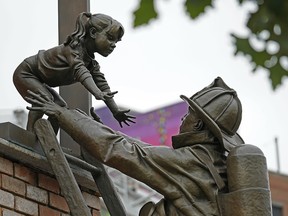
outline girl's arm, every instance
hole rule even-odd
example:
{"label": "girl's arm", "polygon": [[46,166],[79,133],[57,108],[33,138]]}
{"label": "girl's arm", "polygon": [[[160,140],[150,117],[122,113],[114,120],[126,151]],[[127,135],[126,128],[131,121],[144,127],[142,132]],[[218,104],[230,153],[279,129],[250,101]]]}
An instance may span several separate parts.
{"label": "girl's arm", "polygon": [[115,119],[119,122],[121,128],[122,126],[122,122],[129,126],[129,122],[132,123],[136,123],[130,119],[135,119],[135,117],[127,114],[130,110],[120,110],[117,105],[113,98],[114,94],[118,93],[116,92],[111,92],[110,89],[102,92],[96,85],[92,77],[87,77],[82,83],[89,92],[94,95],[95,98],[99,100],[103,100],[113,115]]}
{"label": "girl's arm", "polygon": [[[108,98],[104,101],[106,105],[109,109],[113,115],[115,119],[119,122],[120,126],[121,127],[122,127],[122,123],[127,124],[125,125],[129,126],[129,123],[136,123],[131,119],[135,119],[135,117],[127,114],[130,110],[120,110],[115,101],[111,96],[110,98]],[[93,62],[93,67],[90,71],[92,72],[90,72],[93,78],[95,85],[97,85],[102,92],[106,92],[106,93],[114,95],[115,93],[114,91],[112,94],[108,83],[103,73],[101,72],[100,71],[100,67],[97,61],[95,59]]]}
{"label": "girl's arm", "polygon": [[82,81],[82,85],[98,100],[102,100],[105,101],[111,99],[116,92],[102,92],[96,85],[92,77],[87,77],[86,79]]}
{"label": "girl's arm", "polygon": [[75,49],[73,49],[69,46],[63,46],[62,49],[63,54],[66,58],[67,60],[67,64],[71,67],[71,71],[73,71],[73,75],[75,80],[81,83],[97,100],[101,100],[105,101],[107,99],[112,98],[115,93],[108,92],[104,92],[102,89],[97,86],[97,83],[95,83],[90,73],[90,72],[84,64],[83,60],[80,57],[79,50]]}

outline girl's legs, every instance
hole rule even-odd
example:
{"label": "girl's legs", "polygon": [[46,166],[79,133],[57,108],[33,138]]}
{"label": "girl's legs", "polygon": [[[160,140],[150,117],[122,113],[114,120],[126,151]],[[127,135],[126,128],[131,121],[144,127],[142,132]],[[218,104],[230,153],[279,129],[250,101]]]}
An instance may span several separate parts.
{"label": "girl's legs", "polygon": [[[53,100],[54,100],[54,97],[47,88],[47,86],[41,82],[41,80],[36,76],[34,74],[36,69],[35,64],[33,68],[33,61],[29,62],[23,61],[16,69],[13,76],[13,81],[16,88],[20,94],[24,99],[25,101],[25,97],[28,96],[27,90],[30,90],[36,93],[42,92],[47,95],[47,96]],[[27,130],[33,132],[34,130],[34,126],[35,122],[43,116],[43,113],[38,111],[29,111],[28,115]],[[54,130],[58,131],[56,124]],[[52,125],[55,123],[52,120],[53,124]],[[31,60],[31,56],[30,59],[28,60]],[[57,94],[54,90],[53,91]]]}

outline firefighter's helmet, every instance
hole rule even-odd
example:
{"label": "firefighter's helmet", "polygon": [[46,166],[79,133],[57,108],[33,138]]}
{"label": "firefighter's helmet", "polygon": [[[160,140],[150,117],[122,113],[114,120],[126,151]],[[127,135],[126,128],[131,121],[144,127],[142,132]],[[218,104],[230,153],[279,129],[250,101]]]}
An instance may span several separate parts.
{"label": "firefighter's helmet", "polygon": [[203,121],[219,141],[222,146],[229,152],[233,147],[244,143],[243,139],[236,133],[240,125],[242,117],[242,106],[240,101],[237,95],[236,91],[227,86],[221,78],[217,77],[212,84],[211,84],[195,94],[190,98],[183,95],[179,96],[189,104],[189,105],[197,114]]}

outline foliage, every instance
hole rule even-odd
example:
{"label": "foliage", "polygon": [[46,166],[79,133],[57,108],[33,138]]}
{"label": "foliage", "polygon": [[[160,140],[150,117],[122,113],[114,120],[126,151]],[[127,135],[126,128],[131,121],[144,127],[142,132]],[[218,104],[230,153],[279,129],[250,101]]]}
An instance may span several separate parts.
{"label": "foliage", "polygon": [[[242,53],[250,60],[252,67],[252,71],[254,72],[260,68],[264,69],[268,71],[271,84],[273,89],[280,85],[284,77],[288,77],[288,44],[287,40],[288,32],[288,0],[252,0],[259,8],[253,12],[249,12],[248,19],[246,25],[249,30],[248,36],[238,36],[232,33],[231,35],[234,44],[236,48],[235,55]],[[157,12],[155,8],[155,0],[140,0],[139,6],[134,13],[134,28],[148,23],[152,20],[157,18]],[[184,3],[185,12],[192,19],[197,19],[199,15],[204,14],[206,9],[213,6],[213,0],[186,0]],[[249,0],[237,0],[241,6],[242,5]],[[255,46],[255,42],[262,45],[261,48]]]}
{"label": "foliage", "polygon": [[204,12],[205,12],[206,7],[211,6],[212,8],[212,0],[186,0],[185,3],[184,3],[187,14],[193,19],[197,18],[198,16]]}
{"label": "foliage", "polygon": [[135,16],[134,23],[134,27],[140,26],[141,25],[148,24],[149,21],[153,19],[157,18],[157,13],[155,9],[154,2],[154,0],[140,0],[140,3],[138,9],[134,11],[134,18]]}

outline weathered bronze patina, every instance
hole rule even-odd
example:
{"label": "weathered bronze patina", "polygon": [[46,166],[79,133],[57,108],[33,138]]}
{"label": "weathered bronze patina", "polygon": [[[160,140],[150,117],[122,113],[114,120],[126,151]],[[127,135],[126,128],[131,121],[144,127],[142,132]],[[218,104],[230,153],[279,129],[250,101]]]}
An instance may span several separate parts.
{"label": "weathered bronze patina", "polygon": [[[40,91],[57,104],[63,107],[67,107],[66,103],[60,95],[50,87],[69,85],[79,81],[97,100],[103,100],[106,104],[122,128],[122,123],[128,125],[132,122],[134,117],[127,114],[130,110],[120,110],[112,97],[118,92],[111,92],[110,88],[104,76],[100,71],[100,67],[98,63],[95,59],[94,52],[106,57],[111,54],[116,47],[116,43],[121,40],[124,33],[124,29],[122,25],[111,17],[103,14],[93,14],[86,12],[82,12],[77,18],[75,31],[68,35],[65,42],[60,45],[47,50],[40,50],[36,55],[26,58],[16,69],[13,76],[14,85],[23,98],[26,99],[28,89],[39,94]],[[27,130],[32,131],[34,130],[33,126],[36,121],[43,116],[43,111],[29,111]],[[52,118],[49,119],[55,131],[58,131],[58,123]]]}
{"label": "weathered bronze patina", "polygon": [[[113,130],[106,126],[95,121],[84,113],[76,110],[69,110],[56,104],[44,93],[36,94],[30,91],[28,92],[30,96],[25,99],[34,106],[27,108],[33,111],[42,112],[57,120],[60,126],[64,130],[90,154],[99,161],[120,171],[148,185],[163,195],[165,197],[157,203],[148,202],[140,211],[140,216],[172,216],[183,215],[187,216],[218,215],[235,215],[239,216],[250,215],[256,216],[271,215],[270,195],[266,162],[258,148],[246,148],[242,139],[237,133],[242,117],[242,107],[235,90],[228,87],[219,76],[209,85],[189,98],[185,96],[181,96],[189,105],[188,113],[183,117],[178,134],[172,138],[173,148],[153,146]],[[260,179],[253,179],[253,184],[240,182],[244,179],[252,179],[251,177]],[[261,164],[256,160],[246,160],[261,156]],[[257,211],[264,205],[266,211]],[[249,203],[244,200],[256,200],[257,202]],[[259,176],[252,175],[257,169]],[[249,162],[253,162],[253,166],[249,166]],[[240,169],[242,165],[248,169]],[[241,173],[241,178],[236,178]],[[227,160],[227,155],[231,159]],[[246,210],[241,211],[241,207]]]}

